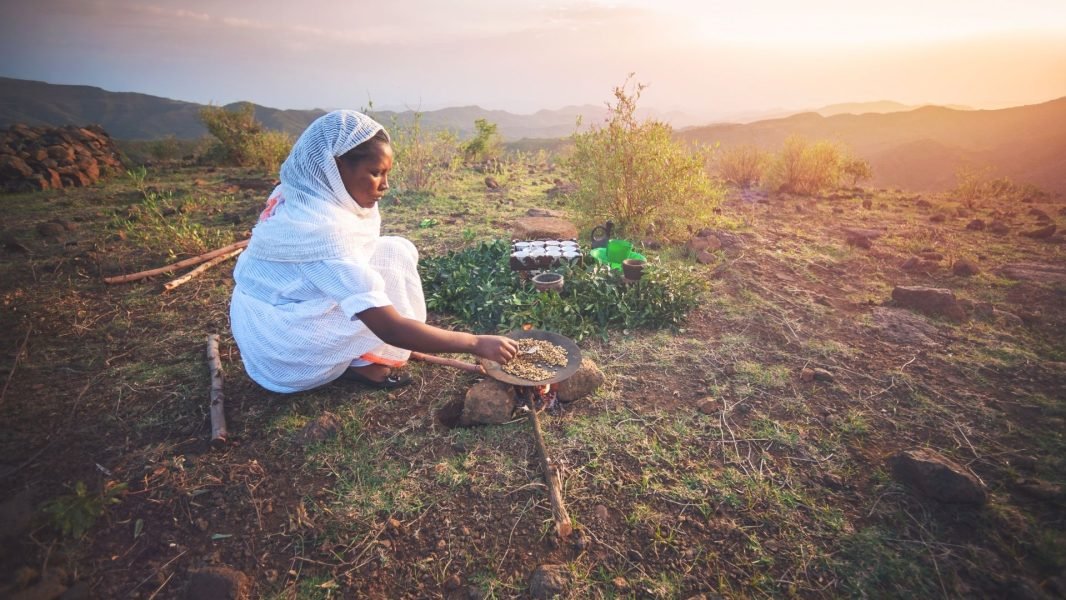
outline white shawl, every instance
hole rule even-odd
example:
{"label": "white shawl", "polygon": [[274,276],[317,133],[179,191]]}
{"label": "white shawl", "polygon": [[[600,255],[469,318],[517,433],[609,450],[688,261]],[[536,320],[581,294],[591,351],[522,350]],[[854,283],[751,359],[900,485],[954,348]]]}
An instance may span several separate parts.
{"label": "white shawl", "polygon": [[380,235],[380,216],[377,206],[368,209],[359,206],[346,191],[334,159],[372,137],[384,127],[368,116],[352,110],[340,110],[328,113],[315,120],[298,139],[280,170],[281,183],[271,194],[272,199],[280,197],[264,214],[255,227],[246,254],[257,259],[280,262],[305,262],[350,257],[365,260]]}

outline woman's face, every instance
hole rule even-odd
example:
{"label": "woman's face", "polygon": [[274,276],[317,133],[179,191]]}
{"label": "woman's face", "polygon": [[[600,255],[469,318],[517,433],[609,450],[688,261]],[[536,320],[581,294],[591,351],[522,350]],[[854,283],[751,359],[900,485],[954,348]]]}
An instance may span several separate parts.
{"label": "woman's face", "polygon": [[393,153],[390,145],[386,143],[377,144],[377,150],[369,156],[352,165],[346,160],[336,159],[337,166],[346,190],[359,206],[366,208],[372,208],[385,194],[389,188],[388,175],[393,163]]}

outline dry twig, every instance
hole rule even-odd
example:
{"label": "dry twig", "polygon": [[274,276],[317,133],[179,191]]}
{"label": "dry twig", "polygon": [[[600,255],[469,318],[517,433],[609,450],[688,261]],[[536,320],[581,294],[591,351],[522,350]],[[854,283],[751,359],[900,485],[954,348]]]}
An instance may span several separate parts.
{"label": "dry twig", "polygon": [[218,347],[219,341],[219,334],[209,334],[207,338],[207,362],[210,373],[210,415],[212,431],[211,442],[212,447],[221,447],[227,443],[227,431],[224,410],[223,377]]}
{"label": "dry twig", "polygon": [[250,240],[242,240],[207,253],[158,268],[125,275],[104,278],[105,283],[112,284],[126,283],[158,275],[165,274],[186,267],[196,265],[210,260],[218,256],[229,253],[236,249],[246,247]]}
{"label": "dry twig", "polygon": [[212,267],[240,254],[244,248],[238,248],[227,253],[217,256],[193,269],[184,275],[169,282],[164,285],[164,291],[170,291],[196,277]]}
{"label": "dry twig", "polygon": [[572,533],[573,527],[562,497],[561,485],[557,467],[551,463],[548,457],[536,410],[530,409],[528,417],[532,426],[536,444],[542,467],[544,478],[548,486],[549,497],[558,536],[565,539]]}

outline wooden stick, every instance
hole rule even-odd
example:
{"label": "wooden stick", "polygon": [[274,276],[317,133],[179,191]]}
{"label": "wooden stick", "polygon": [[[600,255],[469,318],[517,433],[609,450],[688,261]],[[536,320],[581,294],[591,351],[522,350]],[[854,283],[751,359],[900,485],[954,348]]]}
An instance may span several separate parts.
{"label": "wooden stick", "polygon": [[212,447],[218,448],[226,445],[228,436],[224,412],[223,377],[218,347],[219,343],[219,334],[209,334],[207,338],[207,362],[210,374],[210,414],[212,434],[210,443]]}
{"label": "wooden stick", "polygon": [[484,370],[481,365],[441,357],[412,351],[410,355],[410,359],[452,367],[471,372],[480,374],[484,374]]}
{"label": "wooden stick", "polygon": [[217,256],[193,269],[184,275],[169,282],[164,285],[164,291],[170,291],[196,277],[212,267],[218,264],[238,255],[243,252],[244,248],[238,248],[227,253]]}
{"label": "wooden stick", "polygon": [[248,244],[250,240],[243,240],[204,254],[177,262],[163,267],[158,268],[125,275],[104,278],[105,283],[111,284],[126,283],[174,271],[186,267],[199,264],[238,248],[245,248]]}
{"label": "wooden stick", "polygon": [[563,501],[561,485],[557,467],[551,463],[548,457],[546,447],[535,408],[529,407],[529,419],[532,424],[535,440],[541,462],[544,478],[547,486],[557,533],[559,537],[565,539],[572,533],[573,529],[572,523]]}

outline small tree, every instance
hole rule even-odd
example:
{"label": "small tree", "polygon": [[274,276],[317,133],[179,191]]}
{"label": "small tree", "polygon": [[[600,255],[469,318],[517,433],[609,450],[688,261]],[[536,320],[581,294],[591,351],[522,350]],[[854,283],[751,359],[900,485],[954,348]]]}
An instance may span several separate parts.
{"label": "small tree", "polygon": [[395,180],[402,191],[421,192],[434,192],[449,173],[455,170],[459,152],[459,144],[454,134],[447,131],[432,133],[421,128],[421,113],[416,113],[410,126],[401,126],[395,123],[390,129],[392,145],[396,154],[394,172],[390,179]]}
{"label": "small tree", "polygon": [[842,168],[842,172],[843,176],[850,178],[852,187],[856,187],[860,181],[869,180],[872,176],[872,170],[868,160],[852,157],[844,160]]}
{"label": "small tree", "polygon": [[758,184],[762,180],[769,156],[754,145],[746,144],[737,146],[721,149],[714,155],[713,170],[723,180],[738,187],[747,188]]}
{"label": "small tree", "polygon": [[476,133],[474,137],[463,145],[464,155],[469,162],[481,162],[499,157],[502,146],[501,137],[497,131],[497,125],[485,119],[476,119],[475,123]]}
{"label": "small tree", "polygon": [[800,194],[813,194],[836,187],[840,179],[845,155],[836,145],[827,141],[819,141],[812,144],[800,137],[793,135],[785,140],[782,149],[774,158],[768,170],[766,185],[776,191]]}
{"label": "small tree", "polygon": [[292,140],[288,134],[276,131],[266,131],[254,116],[254,106],[250,103],[242,103],[234,110],[227,110],[223,107],[209,106],[201,108],[200,117],[210,134],[218,140],[217,144],[208,151],[207,156],[217,162],[244,166],[256,166],[275,172],[291,150]]}
{"label": "small tree", "polygon": [[633,235],[653,233],[667,239],[679,237],[687,233],[689,227],[707,221],[723,195],[721,189],[710,180],[704,168],[704,156],[688,151],[673,138],[671,126],[654,120],[638,121],[635,116],[638,99],[645,86],[638,83],[632,92],[626,90],[626,83],[614,89],[615,104],[608,103],[609,113],[605,125],[573,136],[574,148],[567,164],[578,189],[573,197],[585,225],[611,218],[623,231]]}

